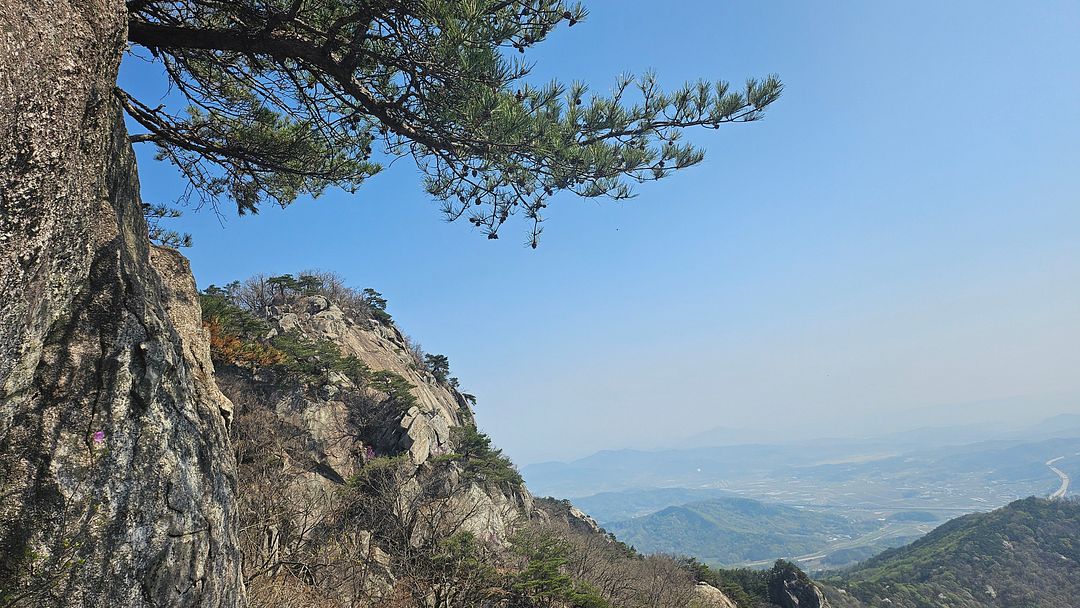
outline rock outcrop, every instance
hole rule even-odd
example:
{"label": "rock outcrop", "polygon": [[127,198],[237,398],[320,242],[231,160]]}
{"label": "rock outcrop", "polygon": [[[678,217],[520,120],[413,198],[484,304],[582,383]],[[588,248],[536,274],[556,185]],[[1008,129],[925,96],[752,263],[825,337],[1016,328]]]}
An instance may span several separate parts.
{"label": "rock outcrop", "polygon": [[533,499],[534,508],[534,517],[542,521],[556,521],[564,523],[569,529],[575,532],[585,534],[605,534],[605,532],[596,521],[596,520],[575,506],[568,500],[561,500],[549,497]]}
{"label": "rock outcrop", "polygon": [[694,589],[694,596],[691,601],[690,608],[740,608],[720,590],[706,583],[698,583]]}
{"label": "rock outcrop", "polygon": [[123,3],[110,0],[21,2],[0,1],[0,281],[0,520],[0,595],[3,603],[33,606],[237,606],[244,597],[235,527],[234,468],[226,430],[227,403],[213,384],[190,271],[176,253],[152,250],[142,212],[134,158],[112,93],[125,38],[126,12]]}
{"label": "rock outcrop", "polygon": [[771,601],[781,608],[830,608],[830,604],[821,590],[809,577],[794,565],[786,562],[778,562],[770,572],[768,582],[768,595]]}
{"label": "rock outcrop", "polygon": [[[376,439],[379,453],[407,451],[414,466],[421,464],[433,455],[444,454],[450,450],[450,428],[473,422],[469,407],[463,397],[414,364],[404,337],[395,326],[356,318],[322,295],[313,295],[282,301],[267,308],[267,318],[271,325],[272,335],[292,333],[306,340],[327,340],[345,355],[355,356],[374,370],[393,372],[411,384],[416,404],[401,417],[383,424]],[[292,399],[302,403],[302,409],[310,415],[329,416],[335,418],[337,427],[346,423],[344,403],[333,398],[343,392],[345,379],[339,377],[336,382],[327,385],[315,401],[305,396]],[[339,444],[335,446],[328,442],[328,421],[309,420],[305,424],[319,440],[328,460],[332,460],[345,469],[337,471],[343,479],[352,473],[346,451],[354,451],[355,445]]]}
{"label": "rock outcrop", "polygon": [[[322,295],[279,294],[252,312],[269,326],[264,341],[285,338],[327,358],[354,358],[373,374],[391,374],[406,385],[409,398],[401,401],[371,385],[323,365],[315,376],[293,377],[283,365],[253,366],[220,362],[217,373],[220,386],[236,405],[236,443],[241,456],[238,470],[242,499],[242,538],[253,603],[275,606],[297,595],[335,594],[340,605],[384,601],[398,578],[410,576],[410,555],[421,551],[428,539],[467,530],[487,546],[501,546],[533,511],[532,498],[520,483],[489,483],[469,475],[457,458],[454,431],[475,427],[469,403],[461,393],[419,365],[402,333],[391,323],[369,318]],[[300,584],[293,571],[315,562],[323,565]],[[299,516],[307,522],[302,528],[294,524]],[[285,518],[265,515],[286,512]]]}

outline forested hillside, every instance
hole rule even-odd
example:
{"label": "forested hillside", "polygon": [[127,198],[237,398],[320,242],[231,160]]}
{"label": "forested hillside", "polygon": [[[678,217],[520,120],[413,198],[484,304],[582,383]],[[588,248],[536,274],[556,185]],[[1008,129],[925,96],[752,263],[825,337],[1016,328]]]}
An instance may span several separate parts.
{"label": "forested hillside", "polygon": [[733,564],[772,559],[778,556],[794,557],[818,550],[835,538],[853,538],[872,528],[872,524],[856,523],[842,517],[736,497],[725,497],[666,508],[648,515],[606,525],[621,540],[647,552],[687,553],[711,564]]}
{"label": "forested hillside", "polygon": [[1080,501],[1028,498],[989,513],[968,515],[948,522],[911,545],[887,551],[846,572],[828,577],[827,597],[838,608],[854,608],[888,606],[894,608],[1055,608],[1079,605],[1080,592]]}

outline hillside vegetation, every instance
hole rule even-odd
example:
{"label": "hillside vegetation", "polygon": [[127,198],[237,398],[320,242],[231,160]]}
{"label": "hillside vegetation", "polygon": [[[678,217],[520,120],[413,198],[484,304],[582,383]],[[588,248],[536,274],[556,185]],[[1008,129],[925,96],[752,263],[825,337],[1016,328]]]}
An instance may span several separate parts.
{"label": "hillside vegetation", "polygon": [[[476,398],[460,391],[447,356],[428,353],[397,329],[379,292],[346,288],[332,273],[311,273],[255,278],[205,290],[199,299],[219,384],[233,403],[232,438],[237,451],[238,517],[249,606],[255,607],[336,608],[359,606],[394,608],[616,608],[731,608],[724,593],[703,583],[711,571],[680,557],[641,554],[601,532],[594,522],[565,502],[533,499],[512,464],[477,427],[470,407]],[[805,586],[795,570],[772,573],[773,586]]]}
{"label": "hillside vegetation", "polygon": [[657,512],[667,507],[702,501],[731,495],[727,491],[712,489],[665,488],[652,488],[637,490],[625,490],[617,492],[603,492],[590,496],[574,499],[574,504],[596,519],[601,525],[647,515]]}
{"label": "hillside vegetation", "polygon": [[969,515],[952,520],[911,545],[887,551],[843,573],[827,578],[832,588],[827,589],[828,599],[838,608],[854,608],[888,606],[894,608],[1049,608],[1076,606],[1080,591],[1080,501],[1028,498],[988,513]]}
{"label": "hillside vegetation", "polygon": [[605,525],[620,539],[646,552],[686,553],[711,564],[732,564],[773,559],[778,556],[794,557],[818,550],[827,545],[830,539],[839,537],[852,538],[860,535],[868,524],[856,524],[842,517],[736,497],[724,497],[669,507],[652,514]]}

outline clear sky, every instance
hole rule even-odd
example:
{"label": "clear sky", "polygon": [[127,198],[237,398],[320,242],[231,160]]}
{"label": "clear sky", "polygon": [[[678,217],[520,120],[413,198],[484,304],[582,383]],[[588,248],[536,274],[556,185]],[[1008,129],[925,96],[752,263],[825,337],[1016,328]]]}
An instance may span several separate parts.
{"label": "clear sky", "polygon": [[[605,92],[620,72],[654,69],[669,86],[700,77],[734,81],[778,72],[787,88],[764,121],[692,135],[709,152],[703,164],[638,189],[638,198],[622,203],[556,199],[539,250],[524,248],[525,225],[508,226],[491,242],[465,224],[446,224],[424,191],[411,161],[404,158],[352,196],[337,191],[250,218],[192,211],[174,227],[193,233],[196,246],[186,251],[200,285],[315,268],[337,271],[358,287],[373,286],[389,298],[389,311],[429,352],[446,353],[467,391],[477,395],[479,424],[519,463],[579,456],[603,448],[664,446],[714,426],[776,430],[780,435],[862,433],[981,418],[1019,422],[1062,411],[1080,411],[1080,5],[1072,1],[762,2],[595,0],[588,20],[556,34],[526,57],[536,61],[535,79],[583,80]],[[172,168],[153,161],[150,144],[139,145],[144,200],[174,200],[184,186]],[[134,92],[152,90],[161,77],[142,63],[126,61],[120,82]]]}

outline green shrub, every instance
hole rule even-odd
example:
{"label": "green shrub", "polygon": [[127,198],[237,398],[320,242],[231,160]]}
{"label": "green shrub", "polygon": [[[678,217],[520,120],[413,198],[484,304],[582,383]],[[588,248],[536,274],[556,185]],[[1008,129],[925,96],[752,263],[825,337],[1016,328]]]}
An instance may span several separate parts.
{"label": "green shrub", "polygon": [[[228,289],[211,286],[199,296],[204,323],[212,332],[211,348],[216,361],[233,365],[244,363],[273,369],[281,383],[295,382],[316,385],[327,383],[331,372],[339,372],[358,386],[369,387],[387,394],[393,406],[405,412],[418,403],[412,391],[415,387],[400,375],[390,371],[374,371],[355,356],[343,354],[336,344],[326,339],[307,340],[294,331],[278,335],[268,340],[264,338],[270,331],[270,325],[263,319],[237,305],[231,297]],[[267,283],[283,293],[318,290],[322,284],[321,280],[311,275],[301,275],[299,281],[288,274],[267,279]],[[364,290],[374,295],[368,297],[377,305],[385,306],[385,302],[373,290]]]}
{"label": "green shrub", "polygon": [[460,454],[451,452],[453,453],[442,454],[433,456],[427,461],[433,464],[438,464],[463,460],[463,456]]}
{"label": "green shrub", "polygon": [[369,372],[367,380],[367,385],[389,395],[390,401],[394,406],[402,411],[406,411],[419,403],[412,391],[415,387],[399,374],[386,370]]}
{"label": "green shrub", "polygon": [[436,355],[430,354],[426,354],[424,360],[426,368],[431,372],[438,382],[443,383],[448,383],[449,365],[448,357],[440,354]]}
{"label": "green shrub", "polygon": [[463,464],[465,478],[489,482],[497,484],[506,483],[521,485],[524,481],[509,459],[503,455],[501,450],[492,446],[490,437],[479,431],[475,426],[465,425],[451,429],[451,440]]}
{"label": "green shrub", "polygon": [[687,558],[686,565],[696,580],[705,582],[719,589],[739,606],[750,606],[769,605],[768,581],[771,571],[745,568],[729,569],[712,568],[692,558]]}
{"label": "green shrub", "polygon": [[577,581],[566,572],[572,551],[566,539],[551,531],[532,529],[525,529],[511,537],[511,551],[527,560],[525,567],[515,574],[511,587],[514,591],[530,600],[549,605],[555,602],[564,602],[575,608],[610,608],[610,604],[602,598],[599,592],[588,583]]}
{"label": "green shrub", "polygon": [[285,355],[285,360],[273,367],[286,379],[305,383],[318,384],[327,381],[329,373],[340,368],[342,356],[339,349],[331,342],[327,340],[310,341],[293,332],[276,335],[270,341],[271,345]]}
{"label": "green shrub", "polygon": [[387,302],[380,293],[370,288],[366,288],[361,291],[361,298],[363,302],[367,307],[372,318],[385,325],[392,324],[392,317],[386,312]]}
{"label": "green shrub", "polygon": [[269,324],[263,319],[233,303],[226,289],[212,285],[199,295],[203,321],[213,321],[219,324],[226,333],[248,339],[255,339],[265,335],[269,330]]}

